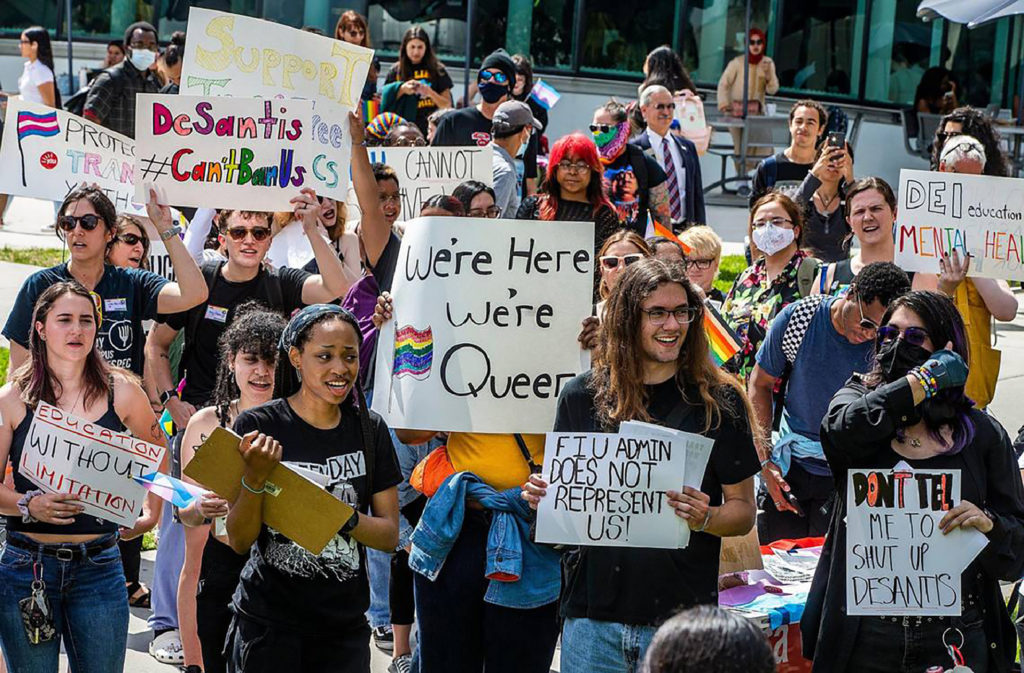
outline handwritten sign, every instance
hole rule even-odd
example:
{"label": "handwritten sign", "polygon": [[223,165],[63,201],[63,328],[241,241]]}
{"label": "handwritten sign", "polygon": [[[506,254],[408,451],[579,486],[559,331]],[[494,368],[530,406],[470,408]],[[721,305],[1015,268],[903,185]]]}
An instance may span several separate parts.
{"label": "handwritten sign", "polygon": [[302,187],[311,185],[309,174],[312,158],[309,134],[312,105],[308,101],[243,98],[205,98],[197,96],[138,94],[136,115],[137,173],[136,200],[144,200],[145,184],[150,183],[164,188],[169,202],[183,206],[230,208],[261,211],[287,211],[293,209],[289,202]]}
{"label": "handwritten sign", "polygon": [[669,434],[651,433],[635,427],[616,434],[588,433],[547,433],[543,474],[549,484],[547,497],[542,500],[538,510],[536,537],[538,542],[582,545],[675,548],[685,547],[689,540],[687,524],[673,512],[664,491],[681,489],[686,479],[687,454],[692,445],[694,452],[711,446],[712,440],[696,435],[674,431]]}
{"label": "handwritten sign", "polygon": [[[493,147],[489,145],[481,147],[371,147],[368,152],[371,163],[385,163],[395,170],[400,188],[401,212],[398,221],[402,222],[416,218],[424,201],[436,195],[450,195],[457,186],[466,180],[477,180],[489,186],[493,185]],[[358,210],[358,204],[353,189],[349,196],[349,207]],[[516,213],[507,214],[503,217],[512,218]]]}
{"label": "handwritten sign", "polygon": [[311,164],[313,185],[319,194],[343,201],[347,195],[351,148],[347,115],[357,107],[373,56],[373,51],[324,36],[320,36],[276,23],[239,15],[191,7],[187,30],[189,37],[183,62],[180,93],[207,96],[228,96],[307,99],[315,103],[310,133],[316,148]]}
{"label": "handwritten sign", "polygon": [[394,427],[489,433],[544,432],[552,428],[556,401],[561,388],[587,365],[576,338],[582,319],[590,314],[593,265],[593,224],[588,222],[550,222],[441,217],[429,217],[409,221],[402,242],[393,286],[394,318],[383,326],[378,344],[373,408]]}
{"label": "handwritten sign", "polygon": [[907,271],[940,273],[939,260],[942,254],[957,250],[962,258],[967,252],[972,255],[969,276],[1019,280],[1024,278],[1024,179],[906,170],[902,170],[900,176],[898,219],[895,229],[895,263]]}
{"label": "handwritten sign", "polygon": [[68,112],[15,98],[9,101],[0,152],[0,193],[44,199],[61,202],[70,191],[84,182],[97,184],[109,197],[118,211],[139,211],[132,203],[135,194],[134,177],[135,141]]}
{"label": "handwritten sign", "polygon": [[938,529],[939,520],[960,501],[961,470],[913,470],[902,461],[893,470],[851,470],[848,477],[847,494],[847,613],[852,616],[910,615],[955,616],[961,615],[961,573],[987,543],[987,538],[977,530],[957,528],[945,535]]}
{"label": "handwritten sign", "polygon": [[19,472],[46,492],[74,494],[85,508],[82,516],[93,516],[127,527],[133,526],[142,509],[147,490],[133,479],[160,469],[166,449],[80,419],[41,401],[37,406],[22,452]]}

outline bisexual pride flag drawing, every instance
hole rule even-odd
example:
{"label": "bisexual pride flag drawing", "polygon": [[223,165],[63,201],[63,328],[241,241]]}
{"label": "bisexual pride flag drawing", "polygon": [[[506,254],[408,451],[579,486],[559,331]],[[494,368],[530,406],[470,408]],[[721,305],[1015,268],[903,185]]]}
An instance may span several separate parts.
{"label": "bisexual pride flag drawing", "polygon": [[392,373],[394,377],[408,376],[420,380],[427,378],[431,370],[433,353],[433,342],[432,331],[429,326],[422,330],[418,330],[410,324],[396,329],[395,336],[395,350]]}
{"label": "bisexual pride flag drawing", "polygon": [[21,162],[23,186],[27,186],[25,171],[25,165],[22,144],[22,139],[33,136],[51,137],[58,135],[60,131],[56,112],[39,114],[23,110],[18,112],[17,119],[17,135]]}
{"label": "bisexual pride flag drawing", "polygon": [[740,349],[739,338],[712,304],[705,301],[704,328],[708,338],[711,356],[716,365],[720,367],[730,360]]}

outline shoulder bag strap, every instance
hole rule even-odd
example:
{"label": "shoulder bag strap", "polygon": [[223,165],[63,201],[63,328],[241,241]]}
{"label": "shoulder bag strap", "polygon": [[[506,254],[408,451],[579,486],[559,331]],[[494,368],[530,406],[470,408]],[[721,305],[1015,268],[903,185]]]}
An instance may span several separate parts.
{"label": "shoulder bag strap", "polygon": [[533,459],[524,439],[520,433],[514,433],[513,436],[519,449],[530,469],[531,474],[538,474],[542,473],[542,469]]}

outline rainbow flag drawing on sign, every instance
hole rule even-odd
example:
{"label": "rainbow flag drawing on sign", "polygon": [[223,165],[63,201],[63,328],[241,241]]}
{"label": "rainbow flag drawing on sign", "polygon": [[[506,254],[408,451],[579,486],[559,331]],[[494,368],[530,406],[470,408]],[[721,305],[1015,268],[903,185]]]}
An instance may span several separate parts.
{"label": "rainbow flag drawing on sign", "polygon": [[432,329],[428,326],[422,330],[418,330],[410,324],[396,329],[395,338],[395,352],[393,366],[393,376],[397,377],[408,376],[421,380],[428,377],[432,366],[433,348]]}
{"label": "rainbow flag drawing on sign", "polygon": [[710,302],[705,302],[704,327],[709,343],[711,355],[717,366],[721,367],[740,351],[739,338],[729,326],[721,315]]}
{"label": "rainbow flag drawing on sign", "polygon": [[549,110],[555,106],[560,99],[561,95],[553,87],[542,80],[538,78],[531,91],[531,95],[540,105]]}
{"label": "rainbow flag drawing on sign", "polygon": [[25,170],[25,162],[22,144],[23,139],[33,136],[50,137],[58,135],[60,131],[56,111],[42,114],[21,110],[17,116],[17,135],[19,151],[21,158],[21,169],[23,186],[27,186]]}

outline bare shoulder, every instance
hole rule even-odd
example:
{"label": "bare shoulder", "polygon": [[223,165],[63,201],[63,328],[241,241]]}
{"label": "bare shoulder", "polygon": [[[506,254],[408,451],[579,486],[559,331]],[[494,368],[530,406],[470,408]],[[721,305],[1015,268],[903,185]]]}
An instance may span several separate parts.
{"label": "bare shoulder", "polygon": [[24,417],[26,412],[26,406],[21,397],[21,391],[13,383],[9,382],[0,387],[0,414],[2,414],[2,418],[0,418],[0,425],[8,424],[12,426],[19,424]]}

